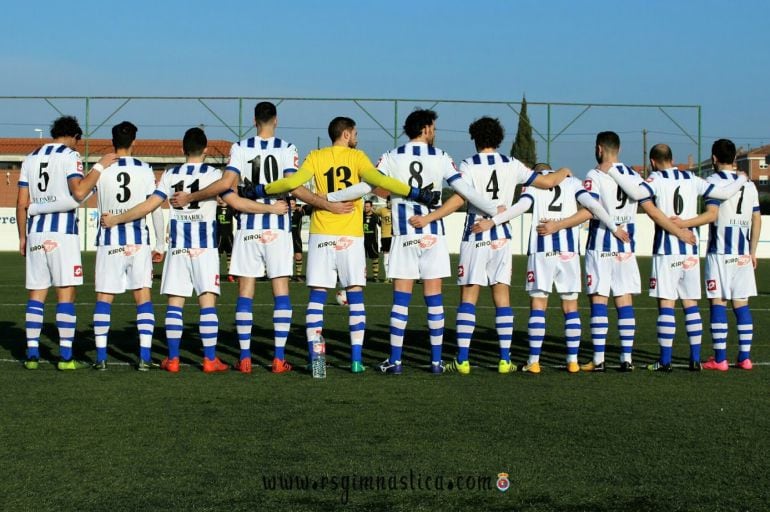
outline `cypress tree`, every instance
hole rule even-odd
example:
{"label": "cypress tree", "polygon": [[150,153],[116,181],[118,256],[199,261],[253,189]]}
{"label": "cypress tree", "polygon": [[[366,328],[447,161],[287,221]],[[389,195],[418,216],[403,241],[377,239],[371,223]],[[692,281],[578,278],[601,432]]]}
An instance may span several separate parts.
{"label": "cypress tree", "polygon": [[523,96],[519,118],[517,133],[511,149],[511,156],[515,157],[526,165],[531,168],[537,163],[536,148],[536,143],[533,137],[531,124],[528,115],[526,97]]}

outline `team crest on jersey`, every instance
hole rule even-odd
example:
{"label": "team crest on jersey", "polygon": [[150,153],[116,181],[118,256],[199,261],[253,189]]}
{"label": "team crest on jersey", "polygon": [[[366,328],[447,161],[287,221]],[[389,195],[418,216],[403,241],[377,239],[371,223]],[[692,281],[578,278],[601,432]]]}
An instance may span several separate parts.
{"label": "team crest on jersey", "polygon": [[492,250],[498,250],[503,248],[507,245],[508,241],[508,239],[499,239],[497,240],[491,241],[490,246]]}
{"label": "team crest on jersey", "polygon": [[266,245],[270,244],[278,238],[278,233],[272,230],[266,230],[262,232],[262,236],[259,238],[259,242]]}
{"label": "team crest on jersey", "polygon": [[692,256],[685,259],[682,266],[684,270],[689,270],[696,267],[699,263],[699,259],[694,256]]}
{"label": "team crest on jersey", "polygon": [[496,484],[496,488],[501,492],[506,492],[510,486],[510,482],[508,478],[509,475],[506,473],[499,473],[498,478]]}
{"label": "team crest on jersey", "polygon": [[708,291],[712,292],[717,290],[717,284],[716,280],[710,279],[712,280],[707,280],[707,291]]}
{"label": "team crest on jersey", "polygon": [[535,278],[534,271],[528,271],[527,274],[527,282],[529,283],[533,283],[535,282]]}
{"label": "team crest on jersey", "polygon": [[52,252],[58,248],[58,244],[56,241],[52,240],[45,240],[42,245],[43,250],[47,253],[51,253]]}
{"label": "team crest on jersey", "polygon": [[463,265],[459,265],[458,268],[458,277],[464,277],[464,267]]}
{"label": "team crest on jersey", "polygon": [[587,179],[583,181],[583,188],[588,191],[591,191],[592,189],[592,180],[588,179]]}
{"label": "team crest on jersey", "polygon": [[345,251],[353,245],[354,240],[349,237],[340,237],[336,240],[335,249],[337,251]]}
{"label": "team crest on jersey", "polygon": [[434,246],[435,246],[438,240],[437,236],[433,235],[423,235],[419,241],[419,247],[422,249],[429,249]]}
{"label": "team crest on jersey", "polygon": [[78,278],[83,276],[83,272],[82,267],[81,265],[75,265],[73,269],[73,273],[74,277]]}
{"label": "team crest on jersey", "polygon": [[618,252],[615,257],[616,261],[621,262],[623,262],[630,259],[633,255],[633,253],[623,252]]}
{"label": "team crest on jersey", "polygon": [[80,161],[78,161],[77,164],[77,168],[78,172],[83,173],[84,167],[82,162]]}
{"label": "team crest on jersey", "polygon": [[649,282],[649,286],[650,290],[652,290],[656,289],[657,285],[657,279],[655,278],[650,278]]}
{"label": "team crest on jersey", "polygon": [[559,257],[561,261],[567,262],[575,258],[576,254],[577,253],[571,252],[561,252]]}
{"label": "team crest on jersey", "polygon": [[647,178],[644,180],[648,183],[652,183],[654,180],[655,179],[651,176]]}
{"label": "team crest on jersey", "polygon": [[587,274],[586,277],[586,282],[588,287],[592,286],[592,280],[593,282],[592,275],[593,274]]}
{"label": "team crest on jersey", "polygon": [[137,253],[141,248],[141,246],[137,245],[126,245],[124,248],[124,252],[125,256],[131,256]]}
{"label": "team crest on jersey", "polygon": [[191,248],[187,251],[191,259],[195,259],[197,258],[205,252],[205,249],[201,248]]}
{"label": "team crest on jersey", "polygon": [[750,255],[743,255],[738,258],[737,265],[738,267],[742,267],[748,265],[752,263]]}
{"label": "team crest on jersey", "polygon": [[215,274],[214,283],[216,287],[220,286],[220,276],[218,273],[216,276]]}

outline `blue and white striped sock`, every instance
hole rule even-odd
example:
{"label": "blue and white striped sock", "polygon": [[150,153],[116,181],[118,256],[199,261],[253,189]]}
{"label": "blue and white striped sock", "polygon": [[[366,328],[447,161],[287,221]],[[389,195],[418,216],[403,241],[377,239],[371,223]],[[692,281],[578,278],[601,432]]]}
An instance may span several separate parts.
{"label": "blue and white striped sock", "polygon": [[748,305],[737,308],[734,308],[734,312],[737,324],[739,350],[737,360],[739,362],[749,359],[753,333],[753,319]]}
{"label": "blue and white striped sock", "polygon": [[728,325],[727,314],[727,308],[723,305],[712,305],[710,311],[710,329],[712,337],[715,361],[719,363],[726,360],[726,345]]}
{"label": "blue and white striped sock", "polygon": [[445,323],[445,316],[443,304],[443,296],[440,294],[424,297],[425,303],[428,308],[427,316],[431,348],[431,363],[437,363],[441,361],[442,353],[443,336]]}
{"label": "blue and white striped sock", "polygon": [[461,364],[469,359],[469,350],[471,341],[476,324],[476,308],[474,303],[463,302],[458,305],[456,321],[456,332],[458,348],[457,361]]}
{"label": "blue and white striped sock", "polygon": [[495,314],[495,324],[499,342],[500,359],[507,362],[510,362],[510,352],[514,322],[513,309],[509,306],[503,307],[496,307]]}
{"label": "blue and white striped sock", "polygon": [[596,303],[592,303],[590,308],[591,314],[590,320],[591,338],[594,352],[593,361],[596,365],[603,363],[605,359],[605,349],[608,330],[608,308],[606,304]]}
{"label": "blue and white striped sock", "polygon": [[168,358],[173,359],[178,358],[180,353],[180,347],[183,330],[183,309],[180,307],[168,305],[166,310],[165,321],[165,330],[168,347]]}
{"label": "blue and white striped sock", "polygon": [[573,311],[564,314],[564,320],[565,338],[567,350],[566,362],[578,362],[578,355],[581,338],[581,319],[578,311]]}
{"label": "blue and white striped sock", "polygon": [[621,347],[620,361],[632,363],[632,354],[635,335],[635,313],[632,305],[622,306],[617,308],[619,338]]}
{"label": "blue and white striped sock", "polygon": [[311,289],[309,296],[306,312],[306,334],[308,350],[308,354],[309,362],[313,351],[312,342],[317,332],[322,333],[324,322],[324,308],[327,298],[327,290],[323,289]]}
{"label": "blue and white striped sock", "polygon": [[273,316],[275,349],[274,358],[284,360],[285,358],[285,348],[289,334],[291,324],[292,314],[293,313],[289,295],[274,296],[274,307]]}
{"label": "blue and white striped sock", "polygon": [[203,347],[204,357],[210,360],[216,359],[216,348],[218,333],[218,319],[217,312],[215,307],[209,307],[207,308],[201,308],[200,313],[199,333]]}
{"label": "blue and white striped sock", "polygon": [[72,303],[58,303],[56,309],[56,325],[59,333],[60,343],[60,356],[62,360],[67,361],[71,360],[73,355],[73,345],[76,327],[76,318],[75,305]]}
{"label": "blue and white striped sock", "polygon": [[672,359],[672,346],[676,331],[675,312],[673,308],[664,307],[660,307],[657,322],[657,334],[660,351],[660,363],[665,364],[670,364]]}
{"label": "blue and white striped sock", "polygon": [[103,362],[107,360],[107,341],[111,323],[111,303],[103,301],[96,301],[93,317],[93,326],[96,351],[96,356],[97,362]]}
{"label": "blue and white striped sock", "polygon": [[152,341],[155,324],[155,319],[153,303],[149,301],[138,305],[136,309],[137,315],[137,328],[139,336],[140,346],[140,359],[147,362],[151,361]]}
{"label": "blue and white striped sock", "polygon": [[684,308],[686,330],[690,347],[690,361],[699,362],[701,358],[701,347],[703,328],[702,320],[698,306],[697,305]]}
{"label": "blue and white striped sock", "polygon": [[366,315],[364,303],[364,295],[362,290],[357,291],[347,291],[347,295],[349,311],[349,323],[351,346],[351,362],[362,362],[362,350],[364,341],[366,324]]}
{"label": "blue and white striped sock", "polygon": [[545,320],[545,311],[543,310],[532,309],[529,316],[528,325],[529,351],[528,364],[539,362],[541,351],[546,329]]}
{"label": "blue and white striped sock", "polygon": [[398,291],[393,291],[393,303],[390,315],[390,351],[389,362],[392,364],[397,364],[401,362],[404,336],[408,318],[408,310],[412,295],[411,293]]}
{"label": "blue and white striped sock", "polygon": [[239,296],[236,301],[235,321],[240,353],[238,359],[249,359],[251,356],[250,346],[253,321],[253,300],[249,297]]}
{"label": "blue and white striped sock", "polygon": [[25,327],[27,343],[27,358],[34,359],[39,358],[39,340],[43,324],[44,308],[44,302],[29,299],[27,303],[25,313]]}

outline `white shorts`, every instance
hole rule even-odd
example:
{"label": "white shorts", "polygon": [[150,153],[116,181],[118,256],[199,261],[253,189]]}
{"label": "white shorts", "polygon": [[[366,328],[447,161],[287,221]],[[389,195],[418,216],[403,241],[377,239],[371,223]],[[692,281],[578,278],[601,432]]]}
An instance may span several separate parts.
{"label": "white shorts", "polygon": [[607,297],[612,296],[620,296],[628,294],[639,294],[641,290],[641,280],[638,266],[634,253],[603,252],[591,250],[586,252],[585,263],[587,294],[596,294]]}
{"label": "white shorts", "polygon": [[493,241],[465,241],[461,243],[458,271],[458,285],[474,285],[489,286],[497,284],[510,285],[512,269],[511,241],[506,238]]}
{"label": "white shorts", "polygon": [[701,296],[700,259],[695,255],[653,255],[651,274],[649,285],[649,295],[656,298],[673,300],[680,299],[700,300]]}
{"label": "white shorts", "polygon": [[52,286],[59,287],[78,286],[83,284],[83,271],[81,257],[79,236],[75,234],[67,234],[51,232],[38,233],[32,232],[27,235],[26,256],[26,289],[31,290],[38,290],[47,289]]}
{"label": "white shorts", "polygon": [[546,253],[536,253],[528,255],[527,272],[525,289],[532,296],[547,297],[555,286],[557,293],[570,295],[580,293],[581,284],[580,257],[578,252],[561,252],[553,251]]}
{"label": "white shorts", "polygon": [[451,276],[449,255],[444,236],[431,234],[414,234],[412,235],[398,235],[393,237],[387,274],[389,279],[436,279]]}
{"label": "white shorts", "polygon": [[[308,287],[332,289],[337,287],[337,278],[343,288],[366,285],[366,270],[364,244],[363,237],[310,234],[308,242],[308,258],[306,274]],[[290,254],[286,254],[286,260],[291,262]]]}
{"label": "white shorts", "polygon": [[134,290],[152,287],[152,265],[151,248],[146,245],[128,245],[124,246],[97,246],[96,258],[95,291],[100,293],[121,294],[128,290]]}
{"label": "white shorts", "polygon": [[249,230],[241,229],[235,234],[229,274],[237,276],[260,278],[266,275],[271,279],[279,277],[287,277],[293,274],[293,242],[291,232],[282,230]]}
{"label": "white shorts", "polygon": [[175,248],[169,250],[165,259],[161,289],[161,294],[189,297],[194,290],[197,295],[208,292],[220,294],[219,252],[217,248]]}
{"label": "white shorts", "polygon": [[708,254],[706,258],[705,273],[706,290],[708,298],[720,298],[726,300],[737,300],[746,299],[757,295],[755,274],[750,255]]}

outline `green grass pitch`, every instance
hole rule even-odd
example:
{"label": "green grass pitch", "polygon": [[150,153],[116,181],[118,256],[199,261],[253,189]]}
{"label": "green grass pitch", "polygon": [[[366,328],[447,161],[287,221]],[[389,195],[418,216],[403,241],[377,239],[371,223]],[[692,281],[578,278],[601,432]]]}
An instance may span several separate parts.
{"label": "green grass pitch", "polygon": [[[2,390],[0,432],[0,510],[388,510],[653,511],[770,510],[770,345],[767,334],[770,325],[770,263],[763,261],[757,273],[760,296],[752,300],[754,321],[753,372],[691,373],[686,370],[687,346],[680,309],[674,355],[678,366],[672,374],[651,374],[642,368],[657,357],[655,302],[643,294],[637,298],[636,372],[568,375],[563,369],[562,315],[552,298],[541,375],[498,375],[493,313],[488,293],[482,295],[471,353],[471,375],[430,375],[425,309],[417,286],[405,343],[405,370],[402,376],[381,375],[375,367],[387,355],[390,285],[372,283],[366,290],[368,328],[364,355],[368,370],[363,376],[348,373],[347,311],[328,296],[325,332],[331,366],[326,381],[313,380],[304,370],[273,376],[267,367],[272,357],[271,300],[268,283],[258,283],[253,344],[257,367],[252,375],[201,373],[196,301],[186,305],[181,374],[133,371],[137,348],[131,295],[119,296],[113,309],[109,371],[58,372],[48,363],[35,372],[24,370],[24,317],[23,258],[0,253],[0,332],[0,386]],[[86,284],[79,290],[76,356],[92,361],[93,254],[85,254]],[[527,299],[523,290],[525,259],[515,257],[512,297],[516,318],[512,358],[519,363],[526,358]],[[237,285],[224,282],[219,309],[220,329],[219,356],[231,364],[238,355],[233,320]],[[304,310],[308,294],[304,285],[292,284],[294,322],[286,358],[298,368],[305,361]],[[446,317],[445,360],[455,355],[454,323],[459,291],[454,284],[445,285]],[[58,353],[51,293],[41,345],[43,358],[54,362]],[[587,302],[581,297],[583,330],[581,362],[590,357]],[[617,366],[617,331],[611,310],[608,361]],[[711,354],[706,300],[700,304],[705,322],[703,360]],[[494,488],[499,473],[506,472],[511,486],[505,494]],[[166,351],[160,326],[153,349],[157,361]],[[737,355],[732,314],[728,352],[731,363]],[[156,293],[156,320],[162,325],[164,304]],[[640,259],[643,283],[649,275],[649,259]]]}

